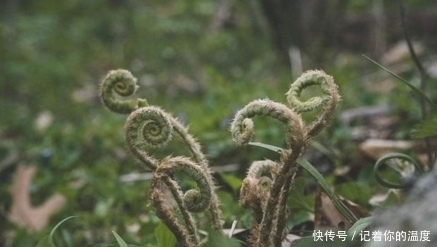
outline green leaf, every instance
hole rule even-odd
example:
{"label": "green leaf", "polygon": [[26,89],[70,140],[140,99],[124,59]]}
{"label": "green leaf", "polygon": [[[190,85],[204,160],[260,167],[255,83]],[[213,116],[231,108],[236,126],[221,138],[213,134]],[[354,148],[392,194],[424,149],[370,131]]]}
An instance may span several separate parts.
{"label": "green leaf", "polygon": [[423,138],[431,136],[436,136],[437,134],[437,114],[434,114],[429,116],[417,125],[414,128],[411,133],[412,138]]}
{"label": "green leaf", "polygon": [[47,235],[43,237],[38,243],[36,247],[50,247],[49,243],[48,239],[49,241],[49,235]]}
{"label": "green leaf", "polygon": [[437,105],[424,94],[421,90],[417,88],[407,81],[398,75],[386,68],[382,65],[378,63],[370,58],[363,54],[364,57],[376,65],[381,68],[395,77],[400,80],[411,89],[414,93],[427,102],[428,102],[428,104],[432,106],[435,112],[437,109]]}
{"label": "green leaf", "polygon": [[277,153],[281,153],[283,150],[282,148],[271,145],[258,142],[249,142],[248,145],[256,146],[259,147],[270,150]]}
{"label": "green leaf", "polygon": [[351,237],[355,232],[355,236],[362,231],[372,223],[373,219],[373,217],[367,217],[359,219],[354,225],[350,226],[352,227],[348,230],[348,236]]}
{"label": "green leaf", "polygon": [[60,222],[51,230],[50,234],[43,237],[38,243],[36,247],[56,247],[56,246],[53,241],[53,236],[58,227],[63,223],[68,220],[72,218],[74,218],[77,216],[71,216],[64,219]]}
{"label": "green leaf", "polygon": [[124,240],[114,231],[112,231],[112,232],[116,239],[120,247],[128,247],[128,246]]}
{"label": "green leaf", "polygon": [[327,195],[330,199],[338,211],[352,224],[356,222],[357,218],[339,199],[332,191],[330,187],[326,181],[320,173],[315,169],[313,165],[306,160],[302,158],[299,158],[295,161],[314,177],[323,190]]}
{"label": "green leaf", "polygon": [[350,182],[346,183],[343,183],[337,186],[336,186],[335,190],[336,194],[340,195],[349,200],[360,205],[364,206],[368,204],[368,202],[372,195],[370,191],[372,191],[371,190],[368,185],[354,182]]}
{"label": "green leaf", "polygon": [[315,197],[312,195],[305,195],[304,191],[307,184],[307,183],[306,179],[302,177],[299,177],[295,179],[294,183],[293,188],[290,194],[289,201],[290,208],[294,211],[295,210],[303,210],[307,212],[314,212]]}
{"label": "green leaf", "polygon": [[228,174],[220,173],[220,177],[224,180],[225,183],[231,187],[233,191],[238,191],[241,186],[242,182],[241,179],[231,174]]}
{"label": "green leaf", "polygon": [[160,222],[158,226],[155,228],[154,233],[157,240],[157,247],[174,247],[176,244],[176,238],[174,235],[167,227],[164,223]]}
{"label": "green leaf", "polygon": [[394,205],[399,204],[400,200],[399,195],[398,195],[394,192],[393,191],[389,191],[387,197],[381,205],[383,207],[389,207]]}
{"label": "green leaf", "polygon": [[209,231],[208,234],[208,241],[205,246],[206,247],[241,247],[241,244],[236,240],[223,235],[215,231]]}
{"label": "green leaf", "polygon": [[296,211],[298,212],[293,212],[287,219],[287,228],[290,229],[291,229],[296,226],[306,222],[312,222],[313,220],[313,214],[305,211]]}
{"label": "green leaf", "polygon": [[350,240],[346,238],[346,240],[344,241],[337,237],[334,238],[334,241],[327,241],[323,238],[324,241],[319,240],[315,241],[313,236],[308,236],[296,240],[291,243],[290,247],[348,247],[355,246]]}
{"label": "green leaf", "polygon": [[53,237],[55,232],[59,226],[63,223],[68,220],[77,217],[75,216],[71,216],[69,217],[68,217],[64,219],[55,226],[50,233],[48,239],[48,246],[51,247],[56,247],[53,241]]}

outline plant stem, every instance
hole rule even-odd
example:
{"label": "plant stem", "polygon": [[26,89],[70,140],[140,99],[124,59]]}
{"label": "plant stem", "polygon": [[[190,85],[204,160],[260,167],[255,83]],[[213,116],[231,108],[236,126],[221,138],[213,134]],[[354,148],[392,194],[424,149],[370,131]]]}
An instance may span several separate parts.
{"label": "plant stem", "polygon": [[[418,58],[413,46],[406,24],[405,9],[404,1],[400,0],[400,11],[402,27],[404,36],[408,46],[409,52],[420,74],[420,90],[425,93],[426,88],[426,84],[427,74],[422,64]],[[425,142],[426,150],[428,161],[428,166],[431,168],[433,164],[433,154],[430,137],[425,137]],[[422,121],[427,117],[427,111],[425,102],[421,97],[419,100],[421,109]]]}

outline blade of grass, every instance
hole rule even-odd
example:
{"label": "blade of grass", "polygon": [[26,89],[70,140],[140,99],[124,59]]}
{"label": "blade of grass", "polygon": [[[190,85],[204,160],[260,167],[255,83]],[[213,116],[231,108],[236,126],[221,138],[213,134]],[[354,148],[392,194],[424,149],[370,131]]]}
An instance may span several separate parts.
{"label": "blade of grass", "polygon": [[355,223],[347,232],[348,236],[352,236],[355,233],[359,233],[361,232],[372,223],[373,219],[373,217],[372,216],[368,217],[362,218]]}
{"label": "blade of grass", "polygon": [[116,239],[120,247],[128,247],[128,246],[124,240],[114,231],[112,231],[112,232]]}
{"label": "blade of grass", "polygon": [[68,217],[64,219],[55,226],[50,233],[48,241],[48,244],[51,246],[55,246],[53,240],[53,236],[58,227],[63,223],[68,220],[77,217],[75,216],[72,216]]}
{"label": "blade of grass", "polygon": [[382,65],[363,54],[362,55],[362,56],[390,74],[396,78],[400,80],[406,85],[416,94],[424,100],[430,105],[431,105],[434,111],[437,111],[437,105],[424,94],[421,90],[414,86],[410,83],[395,73],[391,71]]}
{"label": "blade of grass", "polygon": [[338,211],[353,225],[358,219],[341,201],[337,196],[333,193],[328,184],[321,174],[315,169],[313,165],[306,160],[302,158],[299,158],[295,161],[314,177],[323,190],[327,195],[330,199]]}
{"label": "blade of grass", "polygon": [[263,148],[269,150],[270,150],[277,153],[281,153],[283,150],[282,148],[271,145],[258,142],[249,142],[248,145],[250,145]]}

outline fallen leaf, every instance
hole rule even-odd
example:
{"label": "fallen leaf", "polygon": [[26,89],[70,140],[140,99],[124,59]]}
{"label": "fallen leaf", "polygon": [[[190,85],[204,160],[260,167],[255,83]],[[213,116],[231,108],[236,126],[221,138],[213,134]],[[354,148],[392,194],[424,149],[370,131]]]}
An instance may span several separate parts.
{"label": "fallen leaf", "polygon": [[43,229],[47,225],[49,218],[61,208],[62,208],[66,201],[65,197],[59,194],[55,194],[46,200],[42,205],[35,207],[31,204],[29,189],[32,179],[36,171],[36,166],[29,166],[19,165],[15,174],[11,191],[12,197],[12,203],[8,217],[10,221],[32,232],[37,232]]}

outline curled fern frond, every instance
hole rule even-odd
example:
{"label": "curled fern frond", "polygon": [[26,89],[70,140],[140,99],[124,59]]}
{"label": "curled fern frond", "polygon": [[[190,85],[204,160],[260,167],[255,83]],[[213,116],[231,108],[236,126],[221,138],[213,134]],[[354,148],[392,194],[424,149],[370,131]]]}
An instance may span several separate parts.
{"label": "curled fern frond", "polygon": [[[252,235],[258,235],[256,232],[260,230],[260,225],[262,221],[267,202],[273,181],[277,174],[280,168],[279,164],[273,161],[269,160],[262,160],[260,161],[254,161],[249,168],[248,173],[245,179],[243,180],[242,185],[240,192],[240,205],[253,211],[253,216],[251,224]],[[249,240],[250,244],[256,242],[256,238],[251,237]]]}
{"label": "curled fern frond", "polygon": [[[290,89],[287,93],[287,100],[291,108],[292,108],[299,113],[311,111],[321,107],[322,110],[317,119],[312,124],[307,127],[309,138],[311,138],[315,136],[323,130],[329,122],[329,120],[332,116],[335,109],[340,99],[340,96],[338,92],[338,87],[334,82],[333,77],[320,70],[312,70],[304,73],[291,85]],[[299,99],[303,90],[308,87],[315,85],[319,85],[324,96],[317,96],[303,102]]]}
{"label": "curled fern frond", "polygon": [[[174,234],[180,243],[184,246],[199,246],[199,240],[194,219],[189,212],[202,212],[209,208],[212,201],[214,187],[212,187],[202,168],[191,160],[185,157],[169,157],[164,159],[154,173],[150,194],[154,206],[158,215]],[[183,174],[193,179],[197,184],[198,189],[191,189],[183,193],[177,182],[172,177],[177,174]],[[170,192],[173,200],[175,200],[178,208],[177,212],[170,207],[164,192],[167,188]],[[178,218],[178,214],[182,216],[182,223]]]}
{"label": "curled fern frond", "polygon": [[[214,192],[214,183],[208,165],[207,161],[202,152],[200,146],[181,123],[170,115],[158,107],[152,106],[137,109],[129,115],[125,127],[125,132],[127,145],[130,151],[140,162],[153,171],[156,178],[160,178],[169,181],[165,183],[170,190],[179,191],[179,187],[175,180],[170,179],[171,175],[175,173],[182,173],[194,179],[197,183],[201,191],[193,190],[187,191],[181,200],[175,200],[181,204],[180,211],[187,215],[191,212],[201,212],[210,209],[212,215],[213,229],[221,229],[221,214],[218,208],[218,199]],[[172,139],[172,134],[177,134],[189,149],[194,157],[169,157],[159,160],[149,155],[146,150],[150,148],[166,145]],[[173,217],[170,219],[162,219],[164,223],[177,218]],[[160,183],[154,182],[151,189],[154,190],[154,185]],[[172,196],[177,196],[179,192],[174,192]],[[155,208],[160,200],[156,199]],[[162,213],[163,217],[168,214]],[[172,225],[168,225],[170,229],[174,229],[170,226]],[[185,221],[189,222],[188,217]]]}
{"label": "curled fern frond", "polygon": [[202,167],[185,157],[174,157],[164,159],[161,164],[156,171],[156,176],[160,175],[167,176],[171,179],[174,175],[179,174],[183,174],[192,179],[197,183],[197,189],[191,189],[184,193],[183,197],[183,201],[188,211],[193,212],[201,212],[207,209],[210,205],[213,192],[214,188],[210,183],[207,175],[206,177]]}
{"label": "curled fern frond", "polygon": [[105,106],[114,112],[122,114],[128,114],[133,111],[139,107],[147,106],[147,101],[144,99],[140,99],[136,100],[132,99],[126,99],[124,98],[133,96],[138,88],[137,79],[129,71],[121,69],[116,70],[112,70],[108,72],[101,85],[100,93],[101,99]]}
{"label": "curled fern frond", "polygon": [[[206,158],[196,140],[189,134],[187,129],[176,119],[159,107],[148,105],[145,99],[124,99],[134,95],[137,88],[136,79],[129,71],[123,70],[109,71],[103,82],[101,88],[101,97],[104,104],[111,110],[115,112],[125,114],[129,113],[125,126],[125,137],[129,151],[141,165],[153,172],[153,177],[150,190],[150,197],[158,215],[178,239],[180,246],[190,247],[199,246],[200,242],[195,220],[191,213],[202,212],[206,211],[210,212],[213,229],[222,232],[222,217],[218,205],[218,198],[214,191],[215,185]],[[162,159],[156,158],[149,154],[149,149],[167,145],[172,139],[174,135],[179,136],[193,157],[169,157]],[[178,183],[173,177],[177,174],[183,174],[193,179],[197,184],[197,189],[192,189],[183,193]],[[173,205],[170,200],[178,205]]]}
{"label": "curled fern frond", "polygon": [[130,114],[125,125],[125,137],[129,151],[144,165],[151,170],[155,170],[159,163],[156,159],[147,154],[146,150],[151,147],[157,147],[165,145],[171,140],[173,131],[172,121],[172,117],[161,109],[157,107],[150,106],[137,109]]}
{"label": "curled fern frond", "polygon": [[[254,211],[255,218],[251,232],[251,242],[253,246],[280,246],[285,227],[286,205],[289,193],[293,186],[293,180],[299,167],[296,161],[306,150],[311,139],[326,127],[340,98],[337,86],[334,82],[333,78],[322,71],[315,70],[303,73],[291,86],[286,96],[289,106],[266,99],[253,101],[237,112],[230,128],[234,142],[240,145],[246,145],[254,136],[254,124],[252,118],[256,116],[269,116],[285,124],[286,146],[282,151],[280,160],[269,164],[257,163],[251,166],[247,177],[243,182],[240,201],[243,206],[250,208]],[[304,89],[314,85],[320,86],[323,93],[322,96],[314,97],[305,102],[301,102],[299,98]],[[313,123],[307,125],[299,114],[314,110],[321,107],[321,112]],[[272,177],[259,176],[272,168],[276,171]],[[260,199],[261,195],[267,198]]]}
{"label": "curled fern frond", "polygon": [[285,105],[266,99],[258,100],[253,101],[237,112],[230,128],[233,139],[238,145],[247,145],[254,135],[254,126],[252,118],[256,116],[269,116],[285,124],[286,126],[287,138],[286,140],[291,149],[299,147],[303,145],[302,141],[304,140],[305,130],[304,124],[301,117],[296,113]]}

